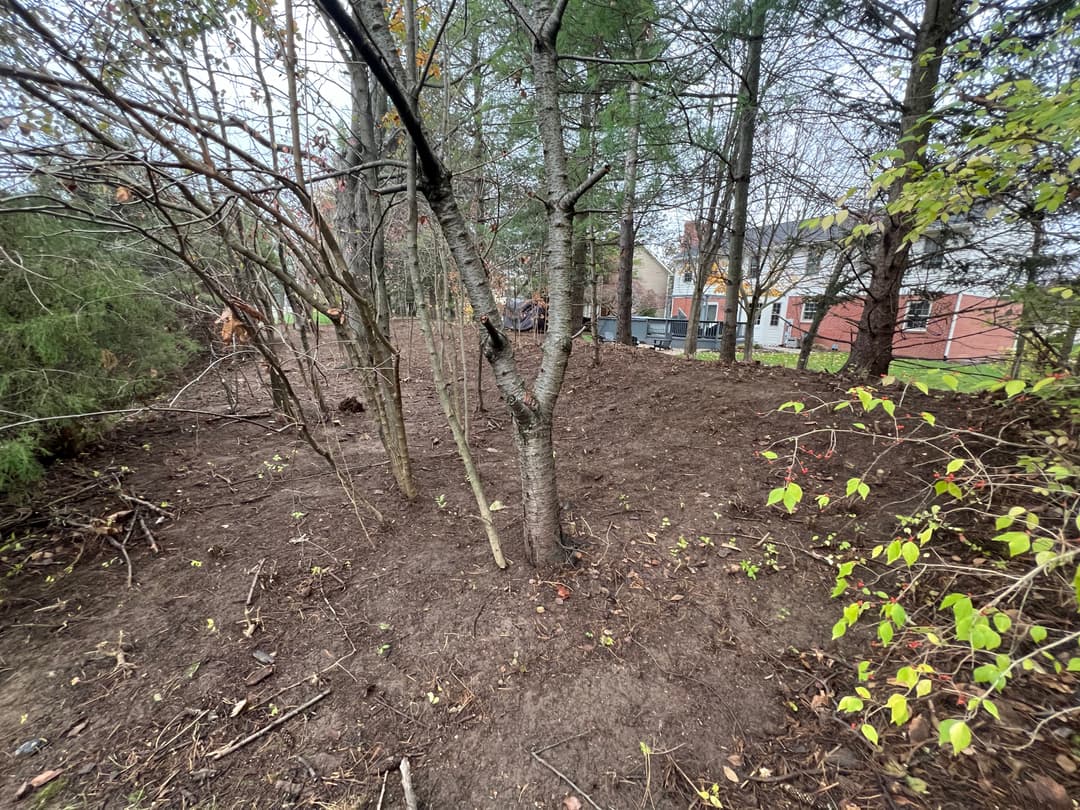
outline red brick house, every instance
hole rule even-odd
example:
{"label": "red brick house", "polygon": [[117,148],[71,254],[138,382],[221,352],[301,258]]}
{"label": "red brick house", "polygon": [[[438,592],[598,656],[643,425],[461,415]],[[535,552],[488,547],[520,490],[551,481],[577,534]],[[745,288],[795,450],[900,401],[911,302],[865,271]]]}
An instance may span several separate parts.
{"label": "red brick house", "polygon": [[[1019,317],[1019,306],[999,299],[961,292],[941,295],[932,299],[917,295],[901,295],[898,325],[894,338],[894,355],[899,358],[946,360],[971,360],[1002,356],[1012,349],[1015,341],[1014,325]],[[855,300],[832,307],[821,322],[815,342],[817,347],[847,351],[855,338],[862,309],[861,301]],[[811,296],[794,295],[787,297],[784,317],[789,325],[788,343],[797,343],[807,334],[816,304]]]}
{"label": "red brick house", "polygon": [[[929,238],[921,240],[912,249],[913,263],[901,293],[898,322],[894,340],[895,357],[940,360],[973,360],[1004,356],[1013,349],[1020,305],[993,296],[976,281],[980,274],[971,270],[988,262],[1000,262],[1007,251],[1015,249],[1011,241],[987,250],[976,251],[954,235],[948,248],[949,237],[940,244]],[[755,317],[754,342],[762,347],[797,347],[810,328],[817,302],[814,298],[824,289],[842,234],[800,229],[797,223],[785,223],[776,231],[784,241],[757,240],[763,244],[748,257],[747,276],[751,281],[778,256],[785,263]],[[863,306],[856,293],[849,301],[832,306],[819,326],[815,346],[847,352],[856,335]],[[695,257],[688,249],[680,269],[673,274],[666,307],[668,318],[688,318],[693,282],[690,268]],[[721,277],[727,261],[722,258],[705,287],[700,317],[706,321],[723,320],[725,298]],[[740,319],[746,317],[740,307]]]}

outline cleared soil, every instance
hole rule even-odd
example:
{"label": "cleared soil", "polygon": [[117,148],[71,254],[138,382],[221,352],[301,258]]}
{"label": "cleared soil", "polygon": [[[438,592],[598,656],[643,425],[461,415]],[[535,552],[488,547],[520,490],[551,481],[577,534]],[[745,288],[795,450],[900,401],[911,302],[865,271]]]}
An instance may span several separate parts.
{"label": "cleared soil", "polygon": [[[892,531],[893,516],[924,475],[914,452],[901,447],[879,462],[875,493],[888,508],[785,512],[764,506],[768,491],[783,481],[786,465],[759,457],[776,439],[850,416],[777,414],[785,400],[841,399],[847,385],[830,377],[755,366],[723,367],[644,349],[604,346],[598,368],[587,343],[576,346],[557,415],[557,458],[567,531],[581,544],[576,564],[536,571],[523,562],[518,479],[507,415],[487,377],[485,413],[472,413],[471,436],[490,499],[506,506],[495,514],[511,567],[495,569],[415,335],[402,361],[403,393],[420,496],[410,504],[397,494],[368,414],[338,411],[320,435],[346,470],[337,476],[270,407],[255,363],[225,371],[251,421],[186,413],[154,413],[124,424],[103,444],[54,468],[31,502],[5,505],[6,536],[23,538],[24,553],[6,553],[4,568],[23,567],[6,581],[0,612],[0,806],[134,808],[405,807],[398,765],[407,756],[420,808],[574,808],[709,807],[694,791],[712,789],[724,807],[1011,807],[1025,803],[1025,781],[1003,770],[984,793],[966,776],[937,778],[949,757],[928,744],[919,767],[935,789],[922,797],[883,767],[893,752],[873,748],[834,707],[865,648],[869,630],[829,641],[841,606],[828,598],[836,569],[826,558],[843,542],[868,548]],[[796,473],[808,491],[836,490],[881,452],[868,443],[831,454],[817,439]],[[319,358],[332,404],[358,393],[325,332]],[[222,381],[210,373],[182,393],[176,407],[224,413]],[[19,786],[51,769],[62,773],[20,800]],[[523,335],[517,349],[526,364],[539,362],[534,340]],[[16,757],[17,746],[37,738],[41,750]]]}

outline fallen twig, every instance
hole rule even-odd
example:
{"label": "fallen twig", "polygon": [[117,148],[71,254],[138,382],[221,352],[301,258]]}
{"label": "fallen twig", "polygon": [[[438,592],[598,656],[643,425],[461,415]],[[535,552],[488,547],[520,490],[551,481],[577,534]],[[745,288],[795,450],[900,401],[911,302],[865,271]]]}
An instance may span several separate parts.
{"label": "fallen twig", "polygon": [[303,704],[285,713],[259,730],[232,744],[209,755],[212,760],[218,760],[253,742],[266,734],[322,700],[331,694],[332,690],[328,689]]}
{"label": "fallen twig", "polygon": [[593,807],[597,810],[604,810],[599,806],[589,796],[568,777],[544,759],[534,751],[530,750],[530,754],[534,759],[561,779],[573,789],[576,793],[582,797]]}
{"label": "fallen twig", "polygon": [[120,552],[124,560],[127,570],[127,576],[126,583],[128,589],[131,589],[133,584],[133,571],[131,561],[124,543],[121,542],[110,536],[106,535],[105,538],[108,543]]}
{"label": "fallen twig", "polygon": [[407,810],[417,810],[417,800],[413,788],[411,778],[411,770],[408,757],[406,756],[402,758],[399,768],[400,770],[405,802]]}
{"label": "fallen twig", "polygon": [[265,557],[258,562],[250,588],[245,601],[245,607],[250,607],[252,602],[254,593],[262,567],[265,561]]}
{"label": "fallen twig", "polygon": [[152,552],[156,554],[160,552],[160,549],[156,542],[155,538],[142,515],[138,515],[137,517],[139,525],[149,543]]}
{"label": "fallen twig", "polygon": [[383,774],[383,780],[381,789],[376,807],[376,810],[382,810],[382,806],[384,797],[386,792],[386,785],[389,771],[385,771]]}
{"label": "fallen twig", "polygon": [[173,515],[158,505],[144,499],[135,496],[120,492],[118,497],[130,503],[141,505],[160,515],[169,519],[173,519]]}

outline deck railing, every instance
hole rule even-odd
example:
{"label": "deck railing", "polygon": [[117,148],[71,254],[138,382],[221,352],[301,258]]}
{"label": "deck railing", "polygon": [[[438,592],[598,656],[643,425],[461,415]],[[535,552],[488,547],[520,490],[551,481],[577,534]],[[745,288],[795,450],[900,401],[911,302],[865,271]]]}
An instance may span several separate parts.
{"label": "deck railing", "polygon": [[[631,323],[631,332],[635,342],[675,349],[682,348],[685,344],[688,333],[689,320],[678,318],[665,318],[634,316]],[[716,321],[701,321],[697,329],[699,350],[716,350],[719,346],[720,339],[723,333],[724,323]],[[603,340],[614,341],[616,333],[616,320],[613,316],[599,318],[599,334]],[[745,332],[745,323],[736,323],[736,338],[740,341]]]}

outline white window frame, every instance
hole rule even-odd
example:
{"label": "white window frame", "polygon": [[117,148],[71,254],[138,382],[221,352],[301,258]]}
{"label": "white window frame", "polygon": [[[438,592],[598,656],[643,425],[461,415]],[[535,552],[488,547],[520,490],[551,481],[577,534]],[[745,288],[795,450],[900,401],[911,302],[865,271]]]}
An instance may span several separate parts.
{"label": "white window frame", "polygon": [[769,325],[772,327],[778,326],[780,322],[781,316],[782,302],[777,301],[772,303],[770,313],[770,318]]}
{"label": "white window frame", "polygon": [[812,322],[816,314],[820,302],[812,300],[806,300],[801,303],[800,320],[802,322]]}
{"label": "white window frame", "polygon": [[[927,330],[932,313],[932,302],[928,299],[916,299],[908,301],[906,305],[904,325],[905,331],[920,332],[924,332]],[[926,314],[922,314],[924,310]]]}

